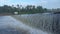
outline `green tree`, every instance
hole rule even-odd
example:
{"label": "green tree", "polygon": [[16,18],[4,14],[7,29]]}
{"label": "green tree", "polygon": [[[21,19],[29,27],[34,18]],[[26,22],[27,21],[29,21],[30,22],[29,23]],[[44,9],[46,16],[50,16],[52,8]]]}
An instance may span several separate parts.
{"label": "green tree", "polygon": [[42,13],[43,11],[43,10],[42,6],[37,6],[37,12]]}

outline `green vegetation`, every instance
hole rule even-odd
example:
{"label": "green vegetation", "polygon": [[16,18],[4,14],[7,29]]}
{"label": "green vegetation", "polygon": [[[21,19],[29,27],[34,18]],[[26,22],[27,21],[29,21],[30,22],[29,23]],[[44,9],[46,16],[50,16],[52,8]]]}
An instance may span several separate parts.
{"label": "green vegetation", "polygon": [[21,5],[17,5],[17,7],[14,7],[14,5],[11,6],[5,5],[4,6],[0,6],[0,14],[6,14],[4,13],[14,14],[14,12],[18,12],[20,14],[29,14],[38,13],[42,13],[47,11],[47,9],[42,7],[43,6],[38,6],[28,5],[24,7]]}
{"label": "green vegetation", "polygon": [[28,14],[41,13],[47,13],[45,12],[51,13],[55,13],[53,12],[57,13],[56,12],[60,13],[60,8],[54,9],[50,9],[44,8],[41,6],[28,5],[27,6],[17,5],[18,6],[11,5],[13,6],[3,5],[5,6],[0,6],[0,14],[14,14],[14,12],[18,12],[18,14]]}

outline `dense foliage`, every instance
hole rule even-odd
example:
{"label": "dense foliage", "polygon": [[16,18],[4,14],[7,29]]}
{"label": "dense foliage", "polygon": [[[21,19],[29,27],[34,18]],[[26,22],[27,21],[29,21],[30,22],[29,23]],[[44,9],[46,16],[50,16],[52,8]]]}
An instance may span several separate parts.
{"label": "dense foliage", "polygon": [[0,6],[0,14],[3,13],[9,13],[14,14],[14,12],[18,12],[20,14],[29,14],[33,13],[31,14],[36,13],[42,13],[47,11],[47,9],[42,7],[43,6],[38,6],[28,5],[24,7],[21,5],[17,5],[17,7],[14,7],[14,5],[10,6],[6,5],[2,6]]}

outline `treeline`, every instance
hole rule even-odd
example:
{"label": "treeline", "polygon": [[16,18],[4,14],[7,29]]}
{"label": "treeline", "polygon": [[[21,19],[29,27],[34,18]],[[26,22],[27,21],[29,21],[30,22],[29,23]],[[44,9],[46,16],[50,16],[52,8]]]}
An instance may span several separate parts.
{"label": "treeline", "polygon": [[47,9],[42,7],[43,6],[38,6],[28,5],[24,7],[21,5],[17,5],[17,7],[14,7],[14,5],[11,6],[5,5],[4,6],[0,6],[0,14],[5,13],[9,13],[14,14],[14,12],[18,12],[20,14],[29,14],[38,13],[42,13],[47,12]]}

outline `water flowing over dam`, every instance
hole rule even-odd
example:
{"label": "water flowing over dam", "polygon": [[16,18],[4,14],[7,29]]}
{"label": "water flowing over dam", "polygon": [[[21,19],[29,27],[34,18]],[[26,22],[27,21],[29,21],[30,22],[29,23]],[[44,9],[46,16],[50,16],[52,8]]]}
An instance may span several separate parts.
{"label": "water flowing over dam", "polygon": [[30,27],[27,25],[23,24],[23,22],[17,20],[10,16],[0,16],[0,34],[50,34],[52,33],[45,32],[41,30],[34,28]]}
{"label": "water flowing over dam", "polygon": [[26,15],[28,14],[23,15],[19,15],[15,17],[18,19],[19,19],[27,24],[31,26],[42,30],[45,31],[51,32],[55,34],[59,34],[60,32],[60,14],[47,14],[43,13],[45,14],[32,14]]}

